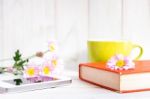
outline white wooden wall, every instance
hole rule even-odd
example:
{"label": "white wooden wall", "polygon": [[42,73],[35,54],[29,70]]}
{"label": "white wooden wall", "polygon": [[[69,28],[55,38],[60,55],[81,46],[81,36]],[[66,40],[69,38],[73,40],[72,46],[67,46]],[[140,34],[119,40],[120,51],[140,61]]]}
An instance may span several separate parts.
{"label": "white wooden wall", "polygon": [[88,29],[88,0],[57,0],[56,3],[56,32],[57,36],[56,38],[58,39],[61,49],[60,49],[62,53],[63,59],[65,59],[66,67],[72,69],[76,68],[80,62],[84,62],[87,60],[86,49],[86,44],[88,32],[87,27]]}
{"label": "white wooden wall", "polygon": [[150,59],[150,0],[125,0],[124,5],[124,35],[126,38],[127,39],[132,40],[134,42],[138,43],[142,45],[144,49],[144,53],[142,59]]}
{"label": "white wooden wall", "polygon": [[[53,38],[57,40],[60,47],[60,52],[63,59],[64,59],[66,68],[73,69],[77,68],[78,64],[81,62],[86,62],[87,60],[86,43],[87,39],[122,39],[122,38],[133,41],[140,44],[144,47],[144,53],[142,59],[149,59],[150,49],[149,45],[150,39],[149,41],[150,33],[150,0],[92,0],[0,0],[0,59],[7,58],[11,57],[16,49],[19,49],[27,56],[31,54],[35,51],[43,50],[47,48],[46,43],[49,39]],[[123,1],[123,10],[122,7],[122,1]],[[121,21],[123,17],[123,22]]]}
{"label": "white wooden wall", "polygon": [[102,39],[109,40],[114,40],[118,39],[117,40],[121,39],[121,9],[122,11],[121,6],[121,0],[88,0],[90,1],[89,4],[89,39],[97,39],[104,40]]}

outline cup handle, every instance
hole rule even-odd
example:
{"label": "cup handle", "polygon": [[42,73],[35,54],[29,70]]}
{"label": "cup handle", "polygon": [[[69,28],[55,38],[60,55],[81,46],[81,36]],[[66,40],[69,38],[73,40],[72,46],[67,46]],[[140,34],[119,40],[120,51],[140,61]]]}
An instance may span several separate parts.
{"label": "cup handle", "polygon": [[141,57],[143,53],[143,49],[140,45],[134,44],[133,46],[133,50],[135,48],[139,48],[140,50],[140,52],[139,55],[134,59],[137,60]]}

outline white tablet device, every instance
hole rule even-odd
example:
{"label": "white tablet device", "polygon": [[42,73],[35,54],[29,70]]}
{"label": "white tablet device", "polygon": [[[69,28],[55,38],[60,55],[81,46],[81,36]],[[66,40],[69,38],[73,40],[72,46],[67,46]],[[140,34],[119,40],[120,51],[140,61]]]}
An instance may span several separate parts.
{"label": "white tablet device", "polygon": [[52,88],[56,87],[70,84],[73,81],[70,78],[60,77],[61,78],[57,77],[58,78],[54,77],[45,77],[44,79],[46,80],[37,80],[36,78],[36,82],[34,78],[19,78],[15,79],[5,80],[0,81],[0,93],[15,92],[29,91],[33,90],[42,89]]}

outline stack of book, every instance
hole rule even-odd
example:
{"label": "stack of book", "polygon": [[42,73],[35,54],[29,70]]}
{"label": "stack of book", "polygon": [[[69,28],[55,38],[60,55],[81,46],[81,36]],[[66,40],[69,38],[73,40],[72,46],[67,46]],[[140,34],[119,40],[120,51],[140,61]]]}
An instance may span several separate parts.
{"label": "stack of book", "polygon": [[134,92],[139,91],[143,91],[150,90],[150,60],[142,60],[140,61],[135,61],[135,69],[131,70],[112,70],[106,67],[106,63],[105,62],[91,63],[83,63],[79,64],[79,78],[84,81],[94,84],[107,89],[121,93]]}

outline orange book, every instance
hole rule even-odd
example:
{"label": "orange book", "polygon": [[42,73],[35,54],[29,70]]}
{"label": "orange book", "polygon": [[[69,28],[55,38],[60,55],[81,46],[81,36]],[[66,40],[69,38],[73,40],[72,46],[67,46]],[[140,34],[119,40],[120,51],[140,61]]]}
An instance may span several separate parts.
{"label": "orange book", "polygon": [[79,64],[79,78],[84,81],[100,86],[107,89],[121,93],[133,92],[142,91],[150,90],[150,60],[143,60],[139,61],[135,61],[135,68],[132,70],[112,70],[106,67],[106,63],[105,62],[93,63],[83,63]]}

